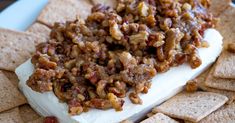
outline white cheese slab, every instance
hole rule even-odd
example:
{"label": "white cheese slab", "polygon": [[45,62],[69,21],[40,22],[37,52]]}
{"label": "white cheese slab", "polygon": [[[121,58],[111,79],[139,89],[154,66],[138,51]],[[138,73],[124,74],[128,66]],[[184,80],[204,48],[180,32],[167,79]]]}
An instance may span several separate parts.
{"label": "white cheese slab", "polygon": [[152,80],[152,86],[148,93],[149,94],[145,94],[139,95],[143,101],[143,105],[138,105],[132,104],[128,98],[125,98],[125,103],[123,107],[123,111],[117,113],[114,109],[104,110],[91,109],[88,113],[82,113],[81,115],[73,116],[69,116],[67,106],[65,103],[60,103],[56,96],[51,92],[43,93],[39,93],[31,90],[26,84],[26,82],[31,74],[33,73],[34,67],[29,60],[20,66],[16,69],[16,73],[20,80],[19,86],[22,91],[28,99],[30,105],[39,113],[44,116],[56,116],[61,123],[74,123],[78,122],[83,123],[116,123],[121,121],[125,119],[129,119],[135,121],[136,121],[143,117],[145,113],[155,106],[161,103],[177,93],[181,90],[188,80],[192,79],[198,75],[210,65],[214,62],[221,52],[222,48],[222,37],[219,32],[213,29],[206,30],[204,39],[209,42],[210,46],[209,48],[199,48],[199,54],[202,60],[202,64],[199,68],[195,69],[191,69],[188,64],[184,64],[180,66],[172,68],[167,72],[162,74],[157,74]]}

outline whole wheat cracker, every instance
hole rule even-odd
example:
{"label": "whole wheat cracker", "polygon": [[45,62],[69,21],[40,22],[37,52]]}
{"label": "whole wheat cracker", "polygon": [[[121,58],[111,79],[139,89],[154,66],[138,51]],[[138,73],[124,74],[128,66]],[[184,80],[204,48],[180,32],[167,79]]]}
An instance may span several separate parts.
{"label": "whole wheat cracker", "polygon": [[0,28],[0,69],[8,70],[10,71],[14,71],[17,66],[18,66],[24,62],[29,58],[31,57],[31,54],[35,52],[35,45],[37,45],[39,43],[43,42],[38,36],[31,34],[28,33],[15,31],[7,29]]}
{"label": "whole wheat cracker", "polygon": [[182,92],[178,94],[165,102],[159,106],[154,108],[153,111],[163,113],[171,117],[181,119],[190,121],[194,122],[198,122],[199,121],[223,105],[228,99],[227,97],[216,93],[206,92],[200,92],[190,93]]}
{"label": "whole wheat cracker", "polygon": [[235,99],[235,92],[233,91],[229,91],[217,89],[206,86],[205,83],[206,78],[208,75],[210,71],[210,69],[207,69],[206,71],[201,74],[197,77],[196,76],[196,81],[198,85],[198,87],[204,91],[212,92],[221,94],[227,96],[229,100],[225,103],[229,104],[232,103]]}
{"label": "whole wheat cracker", "polygon": [[229,91],[217,89],[209,87],[206,86],[204,82],[200,84],[199,83],[199,87],[203,90],[205,91],[217,93],[227,96],[229,100],[225,103],[229,104],[233,102],[234,100],[235,102],[235,92],[233,91]]}
{"label": "whole wheat cracker", "polygon": [[39,115],[27,104],[23,105],[19,107],[20,116],[21,116],[23,121],[26,122],[37,120],[39,117],[40,119],[40,115]]}
{"label": "whole wheat cracker", "polygon": [[41,117],[37,119],[32,121],[26,122],[29,123],[43,123],[44,122],[44,118],[42,117]]}
{"label": "whole wheat cracker", "polygon": [[87,17],[91,12],[92,5],[91,4],[88,0],[50,0],[48,4],[46,6],[42,11],[38,17],[37,20],[42,23],[47,25],[47,26],[51,27],[53,26],[55,22],[61,22],[72,21],[76,19],[78,15],[81,19],[86,19]]}
{"label": "whole wheat cracker", "polygon": [[13,108],[15,109],[12,109],[8,111],[0,113],[0,123],[24,123],[19,114],[19,109],[17,108]]}
{"label": "whole wheat cracker", "polygon": [[222,12],[228,8],[231,2],[231,0],[223,0],[223,2],[220,1],[222,0],[211,0],[211,5],[209,9],[209,11],[213,13],[214,16],[218,17]]}
{"label": "whole wheat cracker", "polygon": [[234,123],[235,121],[235,102],[233,102],[233,103],[229,105],[225,105],[216,111],[209,115],[205,118],[200,121],[199,123]]}
{"label": "whole wheat cracker", "polygon": [[[224,39],[223,40],[224,45],[226,48],[227,44],[227,43],[231,42],[235,42],[235,25],[234,27],[235,23],[234,19],[235,15],[235,8],[230,6],[226,9],[226,10],[221,13],[219,17],[220,20],[218,24],[217,25],[216,29],[220,32]],[[222,3],[220,4],[224,3],[219,0]]]}
{"label": "whole wheat cracker", "polygon": [[16,88],[17,86],[18,88],[19,80],[17,76],[14,72],[3,70],[2,71],[4,74]]}
{"label": "whole wheat cracker", "polygon": [[231,91],[235,91],[235,80],[233,79],[227,79],[217,78],[213,76],[214,68],[214,66],[210,71],[205,81],[205,85],[212,88],[224,90]]}
{"label": "whole wheat cracker", "polygon": [[27,102],[25,98],[17,88],[17,87],[14,86],[10,81],[3,73],[4,72],[0,71],[0,86],[1,84],[0,89],[0,112],[16,107],[26,103]]}
{"label": "whole wheat cracker", "polygon": [[213,74],[215,77],[222,78],[235,79],[235,53],[231,53],[227,51],[223,51],[219,58],[215,67],[214,73]]}
{"label": "whole wheat cracker", "polygon": [[161,113],[158,113],[140,122],[141,123],[178,123],[180,122],[176,121],[173,119]]}
{"label": "whole wheat cracker", "polygon": [[33,24],[27,29],[27,32],[32,33],[41,37],[44,41],[45,42],[49,40],[51,29],[45,25],[41,24],[37,22]]}
{"label": "whole wheat cracker", "polygon": [[115,8],[117,4],[117,0],[92,0],[92,1],[94,5],[98,4],[107,5],[105,6],[110,6],[111,8]]}

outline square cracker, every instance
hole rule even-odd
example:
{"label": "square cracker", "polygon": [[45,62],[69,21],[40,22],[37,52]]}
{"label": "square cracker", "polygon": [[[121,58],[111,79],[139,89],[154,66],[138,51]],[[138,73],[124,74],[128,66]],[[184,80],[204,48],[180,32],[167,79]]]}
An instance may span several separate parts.
{"label": "square cracker", "polygon": [[24,62],[29,58],[31,57],[31,55],[35,50],[35,45],[43,41],[37,36],[29,33],[15,31],[7,29],[0,28],[0,69],[8,70],[10,71],[14,71],[16,67],[23,63]]}
{"label": "square cracker", "polygon": [[178,94],[159,106],[153,109],[154,110],[157,112],[163,113],[171,117],[190,121],[194,122],[198,122],[199,121],[223,105],[228,99],[227,97],[216,93],[206,92],[201,92],[189,93],[183,92],[179,94]]}
{"label": "square cracker", "polygon": [[[224,45],[225,47],[227,43],[231,42],[235,42],[235,25],[234,27],[235,23],[234,19],[235,15],[235,8],[230,6],[222,13],[221,13],[219,17],[220,19],[220,20],[217,26],[218,31],[220,32],[224,39],[223,38]],[[222,4],[223,3],[219,0],[218,1]]]}
{"label": "square cracker", "polygon": [[233,103],[231,102],[235,101],[235,92],[233,91],[229,91],[217,89],[209,87],[208,88],[205,84],[205,82],[203,82],[199,84],[199,88],[200,88],[205,91],[217,93],[227,96],[229,100],[226,102],[228,104]]}
{"label": "square cracker", "polygon": [[92,1],[94,5],[98,4],[107,5],[105,6],[110,6],[111,8],[115,8],[117,5],[117,0],[92,0]]}
{"label": "square cracker", "polygon": [[198,85],[198,87],[204,91],[212,92],[221,94],[227,96],[229,100],[225,103],[229,104],[232,103],[235,99],[235,92],[233,91],[229,91],[217,89],[206,86],[205,83],[206,78],[208,75],[210,71],[210,69],[207,70],[201,74],[197,77],[196,76],[196,81]]}
{"label": "square cracker", "polygon": [[41,37],[44,41],[45,42],[49,40],[51,29],[45,25],[41,24],[37,22],[35,23],[28,28],[27,31],[27,32],[32,33]]}
{"label": "square cracker", "polygon": [[26,99],[25,98],[19,91],[10,81],[3,73],[1,70],[0,73],[0,100],[1,98],[0,103],[0,112],[13,108],[26,103]]}
{"label": "square cracker", "polygon": [[24,123],[19,114],[19,109],[17,108],[4,112],[0,113],[0,123]]}
{"label": "square cracker", "polygon": [[225,105],[205,118],[200,121],[199,123],[234,123],[235,121],[235,102],[233,102],[233,103],[229,105]]}
{"label": "square cracker", "polygon": [[32,121],[26,122],[29,123],[43,123],[44,122],[44,118],[42,117],[41,117],[37,119]]}
{"label": "square cracker", "polygon": [[209,87],[223,90],[231,91],[235,91],[235,79],[227,79],[217,78],[213,76],[214,68],[214,66],[210,71],[205,81],[205,85]]}
{"label": "square cracker", "polygon": [[158,113],[148,118],[141,122],[139,123],[178,123],[180,122],[176,121],[173,119],[161,113]]}
{"label": "square cracker", "polygon": [[41,117],[27,104],[26,104],[24,105],[23,105],[19,107],[20,115],[23,121],[26,122],[37,120],[37,119]]}
{"label": "square cracker", "polygon": [[2,71],[4,74],[11,82],[15,87],[18,87],[19,80],[17,76],[14,72],[4,70]]}
{"label": "square cracker", "polygon": [[214,74],[215,78],[216,77],[222,78],[235,79],[235,53],[231,53],[227,51],[223,51],[223,52],[220,56],[215,67]]}
{"label": "square cracker", "polygon": [[231,0],[223,0],[223,2],[220,1],[222,0],[211,0],[211,5],[209,9],[209,11],[213,13],[213,15],[217,17],[225,10],[227,9],[225,8],[228,8],[230,6]]}
{"label": "square cracker", "polygon": [[89,0],[50,0],[48,4],[46,6],[42,11],[39,16],[37,20],[42,23],[47,25],[47,26],[51,27],[53,26],[55,22],[61,22],[72,21],[76,19],[78,15],[81,19],[86,19],[89,14],[90,14],[92,6]]}

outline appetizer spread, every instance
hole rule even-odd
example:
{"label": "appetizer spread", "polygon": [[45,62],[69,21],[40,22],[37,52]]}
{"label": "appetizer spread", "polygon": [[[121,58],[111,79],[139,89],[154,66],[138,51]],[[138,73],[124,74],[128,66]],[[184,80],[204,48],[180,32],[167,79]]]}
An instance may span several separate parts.
{"label": "appetizer spread", "polygon": [[120,1],[115,9],[98,4],[92,8],[92,12],[85,21],[78,19],[74,21],[69,21],[65,23],[55,23],[50,34],[50,38],[47,42],[39,44],[36,48],[36,52],[33,56],[31,60],[35,68],[35,70],[28,80],[27,85],[35,91],[42,93],[52,91],[60,101],[68,104],[68,110],[71,115],[75,115],[88,111],[92,108],[101,109],[108,109],[113,108],[117,111],[123,110],[122,106],[126,102],[122,99],[127,96],[133,104],[140,104],[144,103],[139,96],[140,93],[147,94],[151,84],[151,79],[161,73],[166,72],[172,67],[176,67],[184,63],[188,63],[192,69],[198,68],[202,63],[197,49],[209,46],[208,42],[202,39],[206,29],[214,27],[216,21],[211,14],[207,12],[208,3],[204,1],[201,3],[197,1],[165,1],[161,0],[157,1],[148,1],[130,0],[128,1]]}
{"label": "appetizer spread", "polygon": [[[0,123],[8,122],[27,123],[35,122],[44,123],[129,123],[137,122],[146,123],[182,123],[189,123],[193,122],[202,123],[222,123],[235,122],[235,70],[234,66],[235,62],[234,23],[235,10],[231,5],[231,0],[217,1],[211,0],[48,0],[47,4],[42,10],[34,23],[30,27],[27,17],[28,13],[22,13],[22,18],[27,21],[25,26],[21,18],[15,20],[21,25],[13,24],[21,27],[19,31],[0,28],[0,98]],[[0,15],[7,15],[6,19],[1,19],[0,25],[11,25],[11,22],[3,23],[12,15],[4,11]],[[22,8],[21,0],[8,9],[17,13],[16,7]],[[220,19],[213,18],[212,14]],[[215,65],[210,67],[218,59]]]}

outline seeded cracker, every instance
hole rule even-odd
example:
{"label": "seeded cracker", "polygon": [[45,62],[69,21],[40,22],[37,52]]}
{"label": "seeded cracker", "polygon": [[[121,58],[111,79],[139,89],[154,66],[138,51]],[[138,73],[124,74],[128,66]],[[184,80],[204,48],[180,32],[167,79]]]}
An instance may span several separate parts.
{"label": "seeded cracker", "polygon": [[29,58],[31,57],[31,54],[35,52],[35,45],[43,41],[38,37],[35,35],[23,32],[19,32],[6,29],[0,28],[0,69],[8,70],[10,71],[14,71],[16,67],[23,63],[24,62]]}
{"label": "seeded cracker", "polygon": [[50,27],[52,27],[53,26],[55,22],[59,22],[72,21],[76,19],[77,17],[78,16],[82,18],[82,19],[86,19],[89,14],[90,14],[92,5],[90,3],[88,0],[50,0],[46,7],[44,8],[38,18],[38,21],[47,25]]}
{"label": "seeded cracker", "polygon": [[187,93],[183,92],[181,93],[166,101],[166,102],[155,108],[153,109],[158,112],[163,113],[171,117],[190,121],[194,122],[198,122],[199,121],[223,105],[228,99],[227,97],[219,94],[208,92],[203,92]]}
{"label": "seeded cracker", "polygon": [[234,123],[235,121],[235,102],[231,103],[233,104],[227,105],[226,105],[222,107],[205,118],[198,123]]}
{"label": "seeded cracker", "polygon": [[48,27],[42,24],[35,22],[37,23],[35,23],[28,28],[27,31],[28,32],[32,33],[41,37],[45,42],[49,40],[50,33],[51,29]]}
{"label": "seeded cracker", "polygon": [[23,104],[26,103],[26,99],[24,97],[19,91],[10,81],[2,72],[1,70],[0,73],[0,100],[1,98],[0,103],[0,112],[7,110],[12,108]]}
{"label": "seeded cracker", "polygon": [[19,109],[17,108],[4,112],[0,113],[0,123],[24,123],[19,114]]}
{"label": "seeded cracker", "polygon": [[215,77],[224,78],[235,79],[235,54],[233,53],[227,52],[229,51],[224,51],[220,56],[218,60],[215,68],[214,75]]}
{"label": "seeded cracker", "polygon": [[147,119],[146,119],[140,123],[180,123],[171,118],[161,113],[158,113],[152,116]]}

